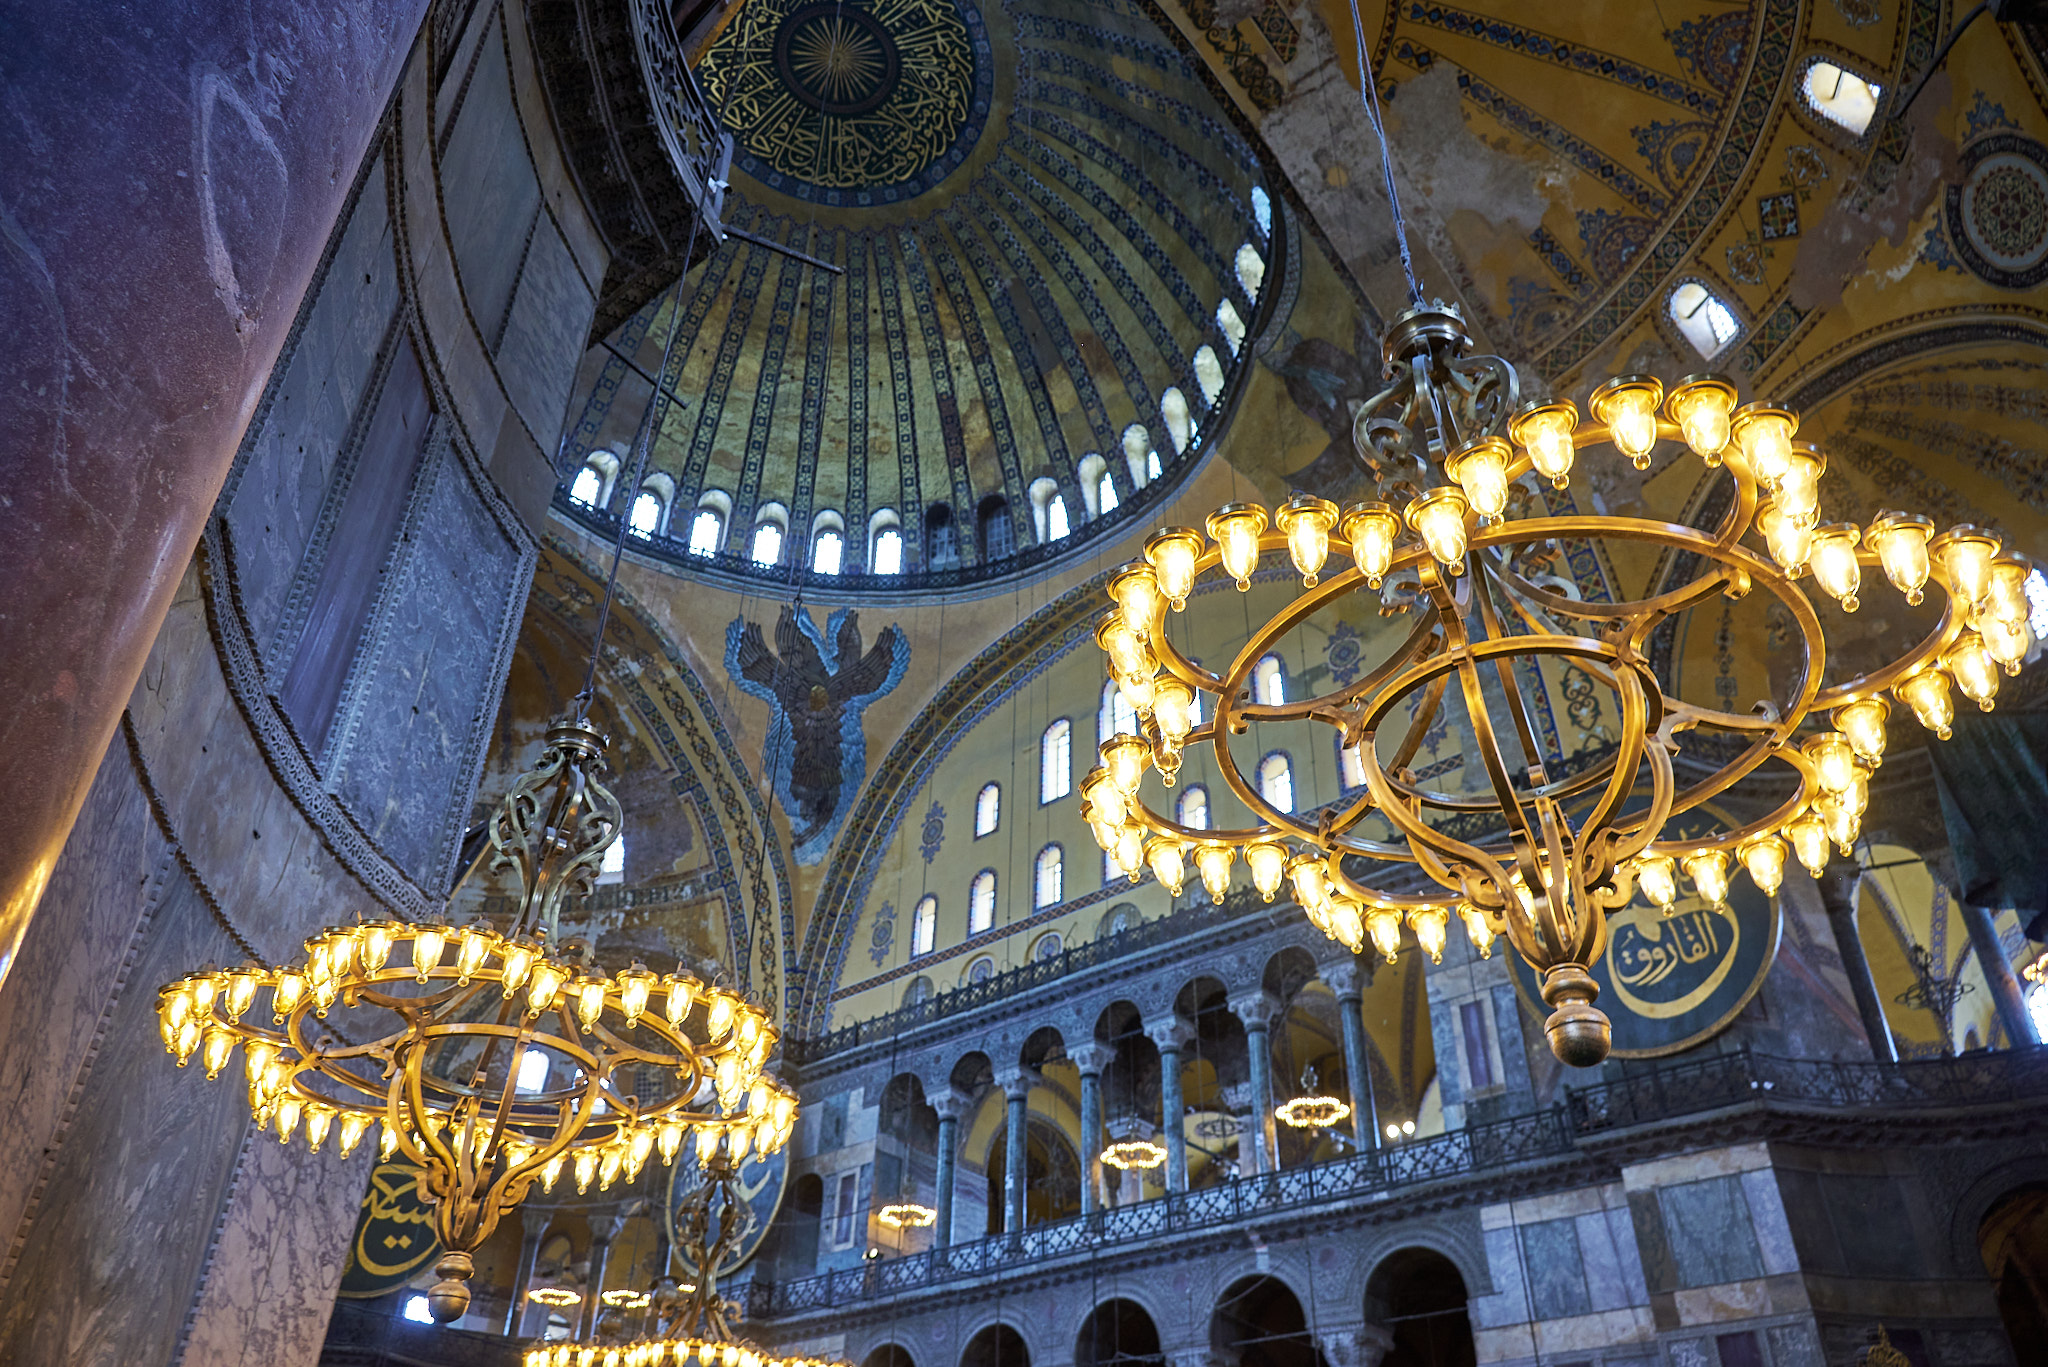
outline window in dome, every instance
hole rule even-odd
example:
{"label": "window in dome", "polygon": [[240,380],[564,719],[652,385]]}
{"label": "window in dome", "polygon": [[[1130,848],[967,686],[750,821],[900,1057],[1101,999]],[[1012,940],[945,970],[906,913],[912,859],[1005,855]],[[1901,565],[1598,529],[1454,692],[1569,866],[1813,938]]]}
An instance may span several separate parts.
{"label": "window in dome", "polygon": [[1000,494],[991,494],[981,500],[977,508],[977,530],[983,562],[1011,557],[1015,552],[1015,534],[1010,516],[1007,498]]}
{"label": "window in dome", "polygon": [[1270,235],[1272,227],[1272,209],[1270,197],[1263,187],[1254,186],[1251,191],[1251,198],[1254,220],[1262,236]]}
{"label": "window in dome", "polygon": [[828,529],[816,535],[813,545],[813,571],[820,574],[835,575],[840,574],[844,542],[844,536],[837,530]]}
{"label": "window in dome", "polygon": [[1169,387],[1162,396],[1160,405],[1162,419],[1177,453],[1184,453],[1192,442],[1194,434],[1189,407],[1185,396],[1178,387]]}
{"label": "window in dome", "polygon": [[[1100,453],[1090,452],[1082,457],[1076,467],[1079,482],[1089,518],[1097,517],[1117,507],[1113,482],[1108,479],[1108,463]],[[1109,490],[1106,503],[1104,497],[1105,486]]]}
{"label": "window in dome", "polygon": [[1234,263],[1237,278],[1248,299],[1254,302],[1258,300],[1263,283],[1265,260],[1249,242],[1238,247]]}
{"label": "window in dome", "polygon": [[1260,794],[1267,804],[1279,812],[1290,813],[1294,812],[1294,793],[1290,760],[1284,753],[1276,752],[1267,756],[1261,761],[1257,771]]}
{"label": "window in dome", "polygon": [[1266,705],[1279,705],[1285,702],[1286,685],[1284,668],[1278,656],[1269,654],[1261,659],[1255,667],[1253,678],[1253,691],[1255,702]]}
{"label": "window in dome", "polygon": [[1105,684],[1101,698],[1098,716],[1098,745],[1118,733],[1140,734],[1137,716],[1134,709],[1114,679]]}
{"label": "window in dome", "polygon": [[1043,734],[1041,742],[1041,805],[1052,802],[1068,795],[1071,785],[1071,722],[1062,718],[1053,722]]}
{"label": "window in dome", "polygon": [[1156,449],[1147,453],[1147,481],[1159,478],[1162,472],[1160,457]]}
{"label": "window in dome", "polygon": [[1125,428],[1120,441],[1133,489],[1141,489],[1159,476],[1158,454],[1152,447],[1149,431],[1142,425],[1133,423]]}
{"label": "window in dome", "polygon": [[1807,101],[1814,110],[1856,136],[1862,136],[1871,125],[1883,88],[1830,62],[1816,61],[1808,66],[1804,74],[1803,91]]}
{"label": "window in dome", "polygon": [[692,554],[706,556],[715,555],[718,551],[723,529],[723,519],[715,509],[699,507],[692,519],[687,550]]}
{"label": "window in dome", "polygon": [[930,954],[934,950],[937,901],[935,896],[927,895],[916,904],[912,919],[910,955],[915,958]]}
{"label": "window in dome", "polygon": [[1056,482],[1048,477],[1033,482],[1030,491],[1035,519],[1041,543],[1053,541],[1066,537],[1070,531],[1068,508]]}
{"label": "window in dome", "polygon": [[549,1059],[544,1050],[529,1047],[521,1056],[516,1085],[518,1092],[536,1093],[545,1091],[549,1072]]}
{"label": "window in dome", "polygon": [[1213,407],[1221,397],[1224,388],[1225,376],[1219,359],[1211,346],[1205,344],[1197,349],[1193,359],[1194,373],[1207,405]]}
{"label": "window in dome", "polygon": [[1063,853],[1060,845],[1053,843],[1044,847],[1037,856],[1034,872],[1034,909],[1043,909],[1057,905],[1062,900],[1063,868]]}
{"label": "window in dome", "polygon": [[992,782],[983,787],[977,796],[974,829],[975,838],[979,838],[992,834],[997,830],[1000,814],[1000,785]]}
{"label": "window in dome", "polygon": [[1113,478],[1109,472],[1105,470],[1100,477],[1097,486],[1097,496],[1100,513],[1105,514],[1115,511],[1119,505]]}
{"label": "window in dome", "polygon": [[622,833],[605,849],[596,881],[598,885],[618,884],[624,880],[625,860],[625,839]]}
{"label": "window in dome", "polygon": [[2029,628],[2036,640],[2048,641],[2048,575],[2038,568],[2031,571],[2022,584],[2028,607]]}
{"label": "window in dome", "polygon": [[1357,746],[1344,746],[1339,744],[1338,755],[1341,780],[1345,789],[1350,790],[1366,786],[1366,771],[1361,752]]}
{"label": "window in dome", "polygon": [[993,928],[996,908],[996,873],[992,870],[984,870],[975,876],[971,884],[970,895],[969,934],[981,934]]}
{"label": "window in dome", "polygon": [[1179,799],[1177,820],[1180,825],[1191,830],[1206,830],[1210,828],[1206,788],[1197,785],[1186,788]]}
{"label": "window in dome", "polygon": [[893,510],[883,509],[875,515],[870,524],[871,549],[870,558],[870,571],[879,575],[894,575],[902,573],[903,537],[899,521]]}
{"label": "window in dome", "polygon": [[1224,336],[1233,356],[1238,355],[1244,342],[1246,331],[1245,325],[1232,302],[1227,298],[1218,303],[1215,319]]}
{"label": "window in dome", "polygon": [[781,527],[773,522],[762,522],[756,525],[753,539],[751,557],[755,564],[763,566],[773,566],[779,563],[782,548],[783,532]]}
{"label": "window in dome", "polygon": [[605,478],[594,466],[586,465],[578,473],[570,487],[570,500],[588,507],[595,507],[600,502]]}
{"label": "window in dome", "polygon": [[959,563],[958,539],[951,508],[945,504],[934,504],[927,508],[924,523],[925,547],[925,564],[927,569],[944,569],[957,567]]}
{"label": "window in dome", "polygon": [[1740,331],[1740,326],[1728,305],[1697,281],[1685,281],[1674,290],[1669,300],[1669,312],[1673,321],[1703,358],[1710,358],[1720,353]]}
{"label": "window in dome", "polygon": [[652,490],[643,489],[636,495],[630,513],[629,524],[633,533],[643,537],[653,537],[658,531],[664,510],[660,496]]}

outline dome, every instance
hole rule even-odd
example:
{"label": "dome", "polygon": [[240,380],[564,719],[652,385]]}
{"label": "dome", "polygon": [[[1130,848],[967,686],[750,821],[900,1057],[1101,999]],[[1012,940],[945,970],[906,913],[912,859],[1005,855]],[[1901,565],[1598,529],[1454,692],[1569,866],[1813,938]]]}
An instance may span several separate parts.
{"label": "dome", "polygon": [[[1007,6],[966,0],[752,0],[712,42],[696,74],[736,141],[723,242],[682,283],[634,316],[586,360],[562,453],[563,509],[594,527],[631,516],[641,552],[712,579],[785,585],[806,580],[874,593],[972,585],[1038,572],[1143,521],[1224,430],[1286,266],[1282,224],[1252,142],[1205,80],[1203,65],[1141,7],[1045,0]],[[620,488],[642,406],[671,328],[679,328],[668,371],[672,390],[640,491]]]}

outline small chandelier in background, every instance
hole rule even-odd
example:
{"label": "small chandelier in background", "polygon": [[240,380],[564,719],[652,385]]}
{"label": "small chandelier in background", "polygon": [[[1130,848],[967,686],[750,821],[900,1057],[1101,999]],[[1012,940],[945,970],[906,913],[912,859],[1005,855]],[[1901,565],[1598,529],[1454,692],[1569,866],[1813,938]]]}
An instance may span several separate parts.
{"label": "small chandelier in background", "polygon": [[1339,1098],[1318,1093],[1319,1079],[1315,1068],[1311,1065],[1304,1069],[1301,1079],[1303,1094],[1277,1106],[1274,1112],[1276,1118],[1291,1128],[1302,1129],[1326,1128],[1340,1123],[1349,1118],[1353,1108]]}
{"label": "small chandelier in background", "polygon": [[1113,1143],[1105,1147],[1100,1156],[1102,1162],[1115,1169],[1148,1171],[1160,1167],[1168,1156],[1165,1148],[1151,1141],[1131,1139]]}

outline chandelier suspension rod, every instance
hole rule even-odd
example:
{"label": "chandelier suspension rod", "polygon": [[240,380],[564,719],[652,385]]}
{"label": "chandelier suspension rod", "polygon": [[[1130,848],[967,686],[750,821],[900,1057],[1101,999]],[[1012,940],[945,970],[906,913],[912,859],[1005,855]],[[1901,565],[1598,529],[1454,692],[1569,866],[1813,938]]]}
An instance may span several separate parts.
{"label": "chandelier suspension rod", "polygon": [[1375,84],[1370,71],[1358,0],[1350,0],[1350,12],[1353,25],[1362,98],[1367,115],[1378,141],[1382,168],[1400,260],[1408,288],[1411,306],[1420,307],[1425,303],[1423,292],[1415,272],[1391,162],[1391,154]]}

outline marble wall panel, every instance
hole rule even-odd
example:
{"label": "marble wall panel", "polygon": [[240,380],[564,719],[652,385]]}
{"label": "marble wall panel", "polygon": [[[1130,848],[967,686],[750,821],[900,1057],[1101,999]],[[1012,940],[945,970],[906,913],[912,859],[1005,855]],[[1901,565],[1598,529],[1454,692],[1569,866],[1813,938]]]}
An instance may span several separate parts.
{"label": "marble wall panel", "polygon": [[544,214],[535,225],[497,352],[498,369],[523,419],[546,452],[558,446],[569,395],[597,301],[553,219]]}
{"label": "marble wall panel", "polygon": [[[240,954],[209,909],[198,886],[180,871],[169,877],[129,948],[123,987],[108,1005],[101,1023],[105,1042],[76,1083],[78,1095],[63,1144],[11,1252],[12,1270],[0,1295],[0,1360],[18,1367],[66,1367],[80,1363],[170,1361],[209,1252],[220,1207],[249,1118],[241,1079],[225,1075],[214,1083],[172,1065],[158,1041],[154,988],[203,963],[233,962]],[[10,1050],[41,1047],[43,1031],[10,1040]]]}
{"label": "marble wall panel", "polygon": [[1825,1367],[1818,1335],[1812,1324],[1795,1324],[1770,1326],[1764,1333],[1773,1367]]}
{"label": "marble wall panel", "polygon": [[1904,1278],[1926,1275],[1898,1180],[1888,1176],[1831,1173],[1820,1176],[1820,1186],[1843,1256],[1845,1270],[1853,1276]]}
{"label": "marble wall panel", "polygon": [[1496,1289],[1494,1294],[1474,1297],[1469,1304],[1469,1313],[1476,1329],[1494,1329],[1527,1322],[1531,1317],[1529,1295],[1515,1229],[1509,1225],[1484,1228],[1482,1236],[1489,1274]]}
{"label": "marble wall panel", "polygon": [[370,162],[333,256],[293,340],[282,381],[274,386],[227,489],[226,519],[241,601],[255,644],[270,668],[283,667],[270,657],[301,562],[317,539],[326,492],[374,372],[377,355],[396,313],[399,298],[384,162],[381,155]]}
{"label": "marble wall panel", "polygon": [[1589,1308],[1596,1310],[1610,1310],[1643,1303],[1636,1295],[1615,1248],[1608,1211],[1578,1217],[1574,1220]]}
{"label": "marble wall panel", "polygon": [[1739,1179],[1728,1175],[1658,1189],[1658,1204],[1669,1238],[1681,1287],[1691,1288],[1752,1279],[1762,1276],[1762,1259]]}
{"label": "marble wall panel", "polygon": [[1520,1231],[1530,1284],[1531,1298],[1536,1318],[1550,1320],[1585,1314],[1591,1307],[1576,1219],[1560,1219],[1523,1226]]}
{"label": "marble wall panel", "polygon": [[439,165],[441,200],[463,294],[474,323],[486,340],[498,337],[517,280],[523,243],[539,207],[540,189],[514,110],[512,88],[504,46],[494,26],[488,33]]}
{"label": "marble wall panel", "polygon": [[1746,1203],[1750,1211],[1765,1275],[1775,1275],[1794,1272],[1799,1269],[1797,1251],[1774,1175],[1769,1172],[1758,1171],[1743,1174],[1740,1179]]}

